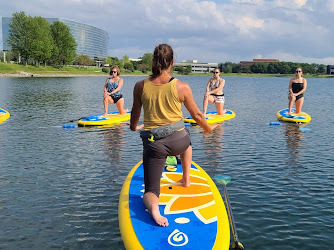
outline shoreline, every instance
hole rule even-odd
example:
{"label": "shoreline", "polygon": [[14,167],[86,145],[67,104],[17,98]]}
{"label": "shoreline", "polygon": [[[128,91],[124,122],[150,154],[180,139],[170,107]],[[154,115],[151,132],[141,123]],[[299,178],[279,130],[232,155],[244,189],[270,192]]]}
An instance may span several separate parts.
{"label": "shoreline", "polygon": [[[28,77],[107,77],[110,75],[92,74],[61,74],[63,73],[55,74],[50,74],[28,73],[24,72],[26,73],[0,73],[0,78],[6,78],[6,77],[10,78],[21,77],[19,78]],[[124,76],[145,76],[143,75],[121,75]]]}
{"label": "shoreline", "polygon": [[[35,73],[22,72],[18,73],[0,73],[0,78],[10,78],[21,77],[19,78],[26,77],[60,77],[107,77],[111,76],[108,74],[102,75],[104,74],[82,74],[60,73]],[[239,77],[283,77],[290,78],[294,76],[292,75],[279,75],[275,74],[271,75],[265,74],[244,74],[246,75],[241,74],[237,74],[231,73],[233,74],[221,74],[221,77],[224,78],[224,76]],[[303,77],[308,78],[334,78],[334,75],[306,75]],[[146,77],[149,75],[147,74],[122,74],[119,76],[135,76],[133,77],[139,76]],[[206,76],[210,78],[211,74],[202,74],[204,75],[194,74],[195,75],[189,74],[191,75],[184,75],[187,76]],[[174,74],[176,76],[180,76],[182,75]]]}

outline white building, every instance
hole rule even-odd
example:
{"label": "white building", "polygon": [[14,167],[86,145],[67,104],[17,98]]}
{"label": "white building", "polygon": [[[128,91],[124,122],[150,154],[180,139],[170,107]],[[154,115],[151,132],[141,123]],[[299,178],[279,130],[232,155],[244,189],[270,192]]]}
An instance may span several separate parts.
{"label": "white building", "polygon": [[174,63],[174,66],[182,66],[187,67],[185,66],[191,65],[191,72],[194,73],[206,73],[211,72],[215,69],[214,68],[218,67],[218,63],[198,63],[198,61],[196,60],[184,60],[180,63]]}

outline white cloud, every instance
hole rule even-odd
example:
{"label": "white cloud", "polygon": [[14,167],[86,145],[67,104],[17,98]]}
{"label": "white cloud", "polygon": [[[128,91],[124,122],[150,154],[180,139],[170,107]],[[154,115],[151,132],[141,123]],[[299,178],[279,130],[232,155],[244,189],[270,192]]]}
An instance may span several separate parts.
{"label": "white cloud", "polygon": [[[110,45],[109,51],[111,56],[123,57],[125,54],[132,58],[139,57],[147,52],[151,52],[157,43],[169,42],[177,52],[177,60],[192,59],[198,59],[199,61],[216,62],[248,60],[260,56],[264,58],[273,57],[278,59],[295,61],[300,60],[329,61],[333,59],[328,56],[328,51],[332,50],[330,41],[334,41],[334,35],[326,25],[334,10],[334,0],[321,1],[317,0],[232,0],[228,1],[172,0],[129,0],[125,1],[115,0],[64,0],[52,1],[30,0],[28,6],[25,0],[6,1],[2,0],[0,16],[11,16],[13,12],[25,11],[26,15],[50,17],[58,17],[85,23],[104,29],[109,33]],[[334,64],[334,60],[330,63]]]}
{"label": "white cloud", "polygon": [[333,12],[334,10],[334,0],[329,0],[328,2],[328,6],[329,10]]}

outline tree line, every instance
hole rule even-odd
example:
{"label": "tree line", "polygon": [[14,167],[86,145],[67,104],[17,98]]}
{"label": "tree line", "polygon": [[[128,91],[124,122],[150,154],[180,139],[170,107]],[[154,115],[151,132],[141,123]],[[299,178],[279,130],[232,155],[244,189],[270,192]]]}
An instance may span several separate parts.
{"label": "tree line", "polygon": [[311,64],[305,63],[283,62],[277,62],[263,63],[257,62],[249,66],[241,67],[239,63],[226,62],[224,63],[220,63],[219,66],[220,70],[225,73],[245,73],[280,74],[294,74],[296,69],[300,66],[303,70],[303,74],[326,74],[327,67],[322,64],[314,64],[316,63]]}
{"label": "tree line", "polygon": [[63,23],[58,21],[53,22],[53,24],[49,24],[45,18],[41,17],[36,17],[26,16],[24,12],[21,12],[12,14],[12,21],[9,25],[10,28],[7,43],[12,47],[12,52],[16,57],[16,61],[21,60],[25,65],[30,64],[36,64],[38,67],[41,63],[60,66],[68,63],[72,63],[76,55],[76,49],[77,45],[72,35],[71,35],[69,27]]}

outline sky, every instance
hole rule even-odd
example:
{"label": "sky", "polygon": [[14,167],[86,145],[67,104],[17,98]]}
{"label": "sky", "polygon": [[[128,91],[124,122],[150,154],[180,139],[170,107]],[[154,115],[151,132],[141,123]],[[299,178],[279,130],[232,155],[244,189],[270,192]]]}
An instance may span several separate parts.
{"label": "sky", "polygon": [[[334,0],[210,0],[206,1],[200,0],[56,0],[0,0],[0,17],[11,17],[13,13],[23,11],[28,16],[57,17],[92,25],[108,32],[109,36],[108,56],[123,58],[124,54],[132,58],[139,58],[145,53],[152,53],[155,46],[161,43],[168,43],[173,47],[177,63],[183,60],[198,60],[198,62],[219,63],[230,61],[236,63],[257,58],[276,59],[282,61],[326,64],[334,64],[334,29],[333,25],[334,17]],[[2,20],[0,20],[0,51],[3,47],[2,34]]]}

